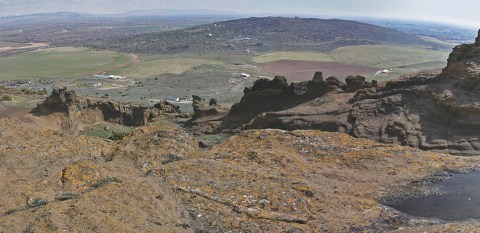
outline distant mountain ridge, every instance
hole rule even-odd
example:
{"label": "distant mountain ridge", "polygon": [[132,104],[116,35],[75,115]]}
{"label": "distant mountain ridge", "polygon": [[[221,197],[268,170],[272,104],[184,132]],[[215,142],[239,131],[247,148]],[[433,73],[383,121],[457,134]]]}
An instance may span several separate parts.
{"label": "distant mountain ridge", "polygon": [[396,30],[348,20],[304,18],[268,17],[254,17],[242,19],[226,21],[192,27],[175,31],[154,33],[103,41],[87,42],[86,45],[97,48],[112,49],[128,52],[143,53],[152,53],[173,52],[187,50],[202,52],[209,51],[260,51],[295,49],[303,49],[323,51],[328,51],[339,47],[351,45],[380,44],[397,44],[406,45],[429,46],[427,42],[414,35],[407,34]]}

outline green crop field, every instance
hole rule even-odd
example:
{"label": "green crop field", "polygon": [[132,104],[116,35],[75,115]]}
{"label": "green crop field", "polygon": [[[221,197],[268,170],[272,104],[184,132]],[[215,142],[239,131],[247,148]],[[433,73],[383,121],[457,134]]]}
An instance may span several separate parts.
{"label": "green crop field", "polygon": [[364,45],[360,46],[351,46],[339,48],[331,52],[330,55],[337,61],[347,63],[364,65],[377,67],[383,69],[387,68],[404,67],[415,66],[418,64],[434,64],[431,62],[437,62],[436,65],[441,64],[445,65],[449,52],[445,51],[423,48],[389,45]]}
{"label": "green crop field", "polygon": [[113,72],[120,75],[135,78],[142,78],[153,77],[162,74],[181,74],[194,68],[201,65],[208,65],[219,64],[222,62],[206,58],[204,59],[200,58],[180,57],[167,58],[164,56],[150,56],[146,57],[141,57],[138,63],[131,64],[125,67],[112,71]]}
{"label": "green crop field", "polygon": [[329,55],[325,53],[316,52],[294,51],[274,51],[276,52],[271,52],[258,56],[254,57],[252,60],[256,63],[266,63],[281,60],[293,60],[314,61],[329,62],[333,62],[336,60]]}
{"label": "green crop field", "polygon": [[84,75],[88,75],[105,70],[108,70],[117,66],[130,63],[132,59],[130,55],[126,54],[107,51],[96,51],[84,48],[78,48],[63,47],[59,48],[54,48],[38,50],[33,52],[25,53],[9,57],[0,58],[0,80],[28,79],[39,78],[72,78]]}

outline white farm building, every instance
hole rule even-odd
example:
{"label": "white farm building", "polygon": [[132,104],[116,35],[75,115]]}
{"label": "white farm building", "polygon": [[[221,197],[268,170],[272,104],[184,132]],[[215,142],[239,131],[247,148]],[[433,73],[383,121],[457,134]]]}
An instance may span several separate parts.
{"label": "white farm building", "polygon": [[94,74],[94,78],[109,79],[118,80],[123,79],[127,78],[126,77],[114,75],[102,75]]}

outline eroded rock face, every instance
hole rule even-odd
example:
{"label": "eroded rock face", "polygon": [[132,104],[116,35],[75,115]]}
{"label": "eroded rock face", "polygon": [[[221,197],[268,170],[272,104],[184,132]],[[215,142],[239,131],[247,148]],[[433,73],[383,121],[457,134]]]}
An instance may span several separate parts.
{"label": "eroded rock face", "polygon": [[66,88],[59,88],[53,90],[43,103],[39,104],[33,112],[40,115],[47,115],[53,113],[63,113],[66,117],[63,118],[63,123],[64,128],[71,128],[75,127],[75,122],[94,123],[100,120],[130,126],[139,126],[154,121],[159,117],[181,115],[180,108],[165,101],[155,104],[153,108],[148,107],[122,103],[110,100],[92,98],[88,98],[77,96],[75,92]]}
{"label": "eroded rock face", "polygon": [[239,103],[232,106],[228,116],[229,121],[238,122],[247,122],[259,114],[264,112],[284,110],[323,95],[329,91],[330,91],[330,87],[323,78],[321,73],[317,72],[311,81],[295,83],[289,84],[284,76],[277,76],[272,80],[264,79],[260,79],[255,82],[252,88],[245,88],[244,95]]}
{"label": "eroded rock face", "polygon": [[200,118],[228,112],[228,109],[224,108],[223,108],[219,105],[218,104],[216,99],[210,99],[209,103],[204,102],[201,97],[194,95],[192,96],[193,100],[193,106],[194,114],[192,117],[192,121],[193,121]]}
{"label": "eroded rock face", "polygon": [[475,44],[476,46],[480,46],[480,31],[479,29],[478,35],[476,39]]}
{"label": "eroded rock face", "polygon": [[361,76],[349,76],[345,79],[346,83],[346,86],[344,86],[344,89],[351,92],[354,92],[361,89],[374,87],[373,86],[377,83],[375,81],[374,84],[366,82],[365,79],[365,77]]}
{"label": "eroded rock face", "polygon": [[403,77],[398,80],[387,83],[380,87],[365,82],[360,76],[347,78],[344,90],[351,91],[359,89],[356,93],[330,93],[322,97],[300,103],[294,106],[285,104],[283,108],[270,108],[267,112],[260,114],[243,127],[248,129],[261,128],[276,128],[292,130],[297,129],[318,129],[328,131],[348,132],[351,136],[373,139],[381,142],[399,144],[428,150],[432,150],[462,155],[480,155],[480,98],[480,50],[479,37],[474,44],[457,46],[450,55],[447,67],[439,74],[432,72],[426,72],[420,73],[413,77]]}

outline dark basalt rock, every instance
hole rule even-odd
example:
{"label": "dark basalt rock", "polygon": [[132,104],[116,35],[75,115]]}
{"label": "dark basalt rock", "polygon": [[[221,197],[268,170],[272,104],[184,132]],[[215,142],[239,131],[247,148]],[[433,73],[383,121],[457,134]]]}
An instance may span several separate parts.
{"label": "dark basalt rock", "polygon": [[304,82],[288,84],[286,78],[282,76],[276,76],[273,80],[265,79],[260,79],[255,82],[252,88],[246,88],[244,91],[244,95],[239,103],[233,105],[229,113],[230,119],[236,118],[235,120],[243,121],[245,123],[262,112],[283,110],[313,99],[322,96],[330,90],[328,84],[323,79],[321,72],[317,72],[313,80]]}
{"label": "dark basalt rock", "polygon": [[479,29],[478,35],[475,41],[475,46],[480,46],[480,31]]}
{"label": "dark basalt rock", "polygon": [[329,86],[333,86],[337,88],[343,88],[341,89],[345,88],[346,84],[340,81],[337,77],[333,76],[331,76],[327,78],[326,81]]}
{"label": "dark basalt rock", "polygon": [[346,86],[343,86],[343,89],[346,91],[354,92],[361,89],[374,87],[376,84],[376,82],[372,83],[369,83],[365,81],[365,77],[361,76],[349,76],[345,79],[346,83]]}

